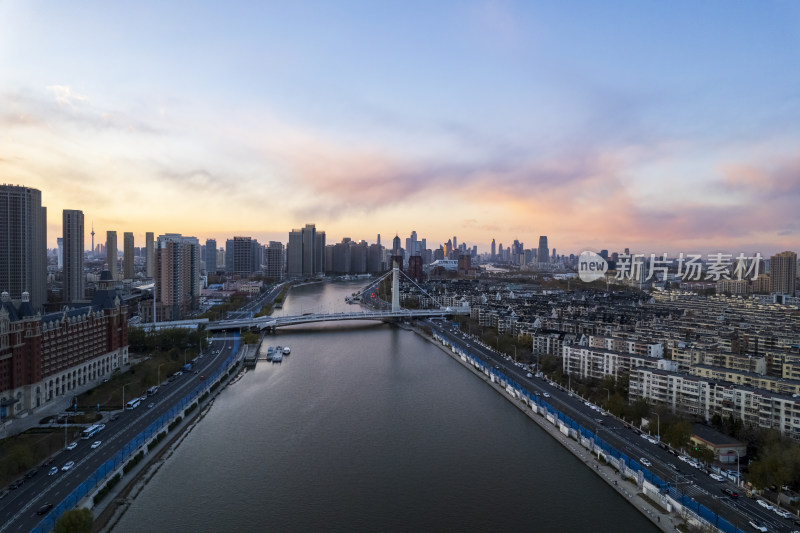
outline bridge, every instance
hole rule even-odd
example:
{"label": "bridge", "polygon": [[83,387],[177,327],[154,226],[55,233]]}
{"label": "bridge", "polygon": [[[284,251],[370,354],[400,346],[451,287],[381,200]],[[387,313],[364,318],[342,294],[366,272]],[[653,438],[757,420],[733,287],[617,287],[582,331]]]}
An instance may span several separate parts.
{"label": "bridge", "polygon": [[403,319],[442,317],[457,315],[469,315],[470,309],[458,307],[432,310],[408,310],[402,309],[398,311],[369,311],[342,313],[308,313],[300,315],[283,316],[279,317],[265,316],[254,318],[226,320],[207,323],[206,330],[213,331],[248,328],[268,329],[270,330],[279,327],[320,322],[337,321],[370,320],[387,321]]}
{"label": "bridge", "polygon": [[[400,308],[399,300],[399,277],[401,273],[399,269],[395,264],[393,270],[372,283],[362,292],[367,292],[371,288],[390,275],[392,275],[392,295],[391,310],[385,310],[333,313],[304,313],[300,315],[278,316],[265,316],[248,318],[224,320],[210,322],[206,319],[181,321],[179,326],[176,322],[174,327],[196,327],[202,323],[208,331],[215,331],[241,329],[256,329],[272,331],[279,327],[305,324],[318,322],[366,320],[393,321],[405,319],[430,318],[441,318],[457,315],[469,315],[470,311],[469,307],[442,307],[438,309],[414,310]],[[160,329],[164,327],[164,323],[156,323],[154,329]],[[154,324],[141,324],[146,329],[152,329]]]}

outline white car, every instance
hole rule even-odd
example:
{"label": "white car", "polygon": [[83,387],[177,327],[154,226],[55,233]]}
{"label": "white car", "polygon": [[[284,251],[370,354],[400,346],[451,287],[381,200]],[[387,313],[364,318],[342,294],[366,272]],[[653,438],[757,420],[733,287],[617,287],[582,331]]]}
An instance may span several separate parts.
{"label": "white car", "polygon": [[792,518],[792,514],[784,510],[777,507],[773,507],[774,512],[778,515],[784,518]]}
{"label": "white car", "polygon": [[652,466],[651,462],[647,459],[643,457],[638,461],[643,465],[648,467]]}
{"label": "white car", "polygon": [[718,474],[714,473],[710,473],[709,476],[716,481],[721,482],[722,482],[726,479],[724,478]]}
{"label": "white car", "polygon": [[68,445],[66,447],[67,450],[74,450],[77,446],[78,445],[77,441],[73,441]]}
{"label": "white car", "polygon": [[545,393],[544,391],[543,396],[549,398],[550,396],[550,394],[546,392]]}
{"label": "white car", "polygon": [[102,441],[94,441],[91,446],[92,449],[95,449],[101,445]]}
{"label": "white car", "polygon": [[770,510],[774,510],[774,507],[770,504],[767,502],[763,500],[757,500],[758,505],[759,505],[766,509]]}
{"label": "white car", "polygon": [[69,461],[62,467],[62,471],[67,471],[71,469],[75,464],[75,462],[73,461]]}
{"label": "white car", "polygon": [[749,523],[752,527],[759,531],[764,532],[768,532],[768,529],[764,526],[756,523],[751,520]]}

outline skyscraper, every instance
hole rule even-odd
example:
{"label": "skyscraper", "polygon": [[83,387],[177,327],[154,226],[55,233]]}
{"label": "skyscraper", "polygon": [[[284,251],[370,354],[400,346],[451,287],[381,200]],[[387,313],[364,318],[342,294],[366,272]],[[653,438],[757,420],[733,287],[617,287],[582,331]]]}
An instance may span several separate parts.
{"label": "skyscraper", "polygon": [[491,251],[490,258],[491,260],[495,260],[496,258],[496,244],[495,239],[492,239],[491,246]]}
{"label": "skyscraper", "polygon": [[61,237],[57,238],[57,249],[58,247],[57,254],[57,266],[59,269],[63,269],[63,239],[64,238]]}
{"label": "skyscraper", "polygon": [[540,236],[537,257],[537,261],[540,263],[549,263],[549,256],[548,243],[547,236]]}
{"label": "skyscraper", "polygon": [[216,273],[217,269],[217,245],[215,239],[207,239],[205,245],[204,253],[204,257],[206,268],[206,272],[210,274]]}
{"label": "skyscraper", "polygon": [[146,242],[145,263],[145,273],[146,277],[150,278],[154,277],[154,232],[146,232],[145,238]]}
{"label": "skyscraper", "polygon": [[63,210],[62,217],[62,227],[64,248],[63,275],[63,301],[68,302],[73,302],[84,298],[84,241],[84,216],[81,210]]}
{"label": "skyscraper", "polygon": [[785,251],[775,255],[770,258],[770,291],[773,293],[794,295],[796,288],[797,266],[797,253],[789,251]]}
{"label": "skyscraper", "polygon": [[401,241],[398,235],[397,234],[393,240],[392,255],[396,256],[400,255],[401,245]]}
{"label": "skyscraper", "polygon": [[185,237],[179,234],[166,234],[158,237],[155,259],[156,279],[156,297],[158,309],[158,321],[178,320],[183,318],[189,311],[195,309],[199,303],[200,287],[200,248],[198,239],[194,237]]}
{"label": "skyscraper", "polygon": [[41,205],[41,191],[23,186],[0,185],[0,292],[8,292],[12,301],[21,302],[23,292],[29,292],[29,301],[34,309],[40,309],[46,300],[47,253],[46,248],[47,227],[46,208]]}
{"label": "skyscraper", "polygon": [[284,246],[281,242],[275,241],[270,241],[266,249],[265,274],[267,278],[276,281],[281,281],[284,279],[285,263],[285,251]]}
{"label": "skyscraper", "polygon": [[244,276],[248,276],[261,270],[260,262],[261,248],[258,242],[250,237],[237,236],[226,241],[226,270],[227,272]]}
{"label": "skyscraper", "polygon": [[114,280],[119,280],[119,275],[117,265],[117,236],[116,231],[107,231],[106,252],[106,258],[107,268],[111,273]]}
{"label": "skyscraper", "polygon": [[287,250],[287,275],[292,276],[312,276],[325,272],[325,232],[317,232],[314,224],[307,224],[303,229],[294,229],[290,232]]}
{"label": "skyscraper", "polygon": [[123,235],[123,279],[133,279],[134,275],[134,236],[132,232],[125,232]]}

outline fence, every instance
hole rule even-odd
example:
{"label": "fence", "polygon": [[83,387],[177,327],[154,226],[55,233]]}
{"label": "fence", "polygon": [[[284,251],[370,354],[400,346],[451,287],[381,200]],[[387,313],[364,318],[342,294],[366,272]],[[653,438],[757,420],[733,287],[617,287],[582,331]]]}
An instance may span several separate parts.
{"label": "fence", "polygon": [[209,386],[227,372],[234,361],[239,347],[239,336],[236,332],[232,353],[220,367],[173,405],[168,412],[162,415],[115,453],[113,457],[97,469],[47,514],[31,532],[36,533],[45,533],[53,529],[56,521],[64,512],[75,507],[81,500],[105,480],[107,476],[118,468],[154,435],[163,429],[178,414]]}
{"label": "fence", "polygon": [[[464,360],[502,386],[513,390],[519,398],[542,408],[556,420],[560,421],[568,427],[577,431],[580,436],[590,439],[605,453],[618,460],[632,470],[641,472],[645,480],[658,487],[662,493],[668,495],[695,514],[724,533],[744,533],[722,517],[682,492],[675,486],[670,484],[651,472],[637,461],[618,451],[599,436],[600,430],[596,434],[589,429],[585,428],[553,407],[542,398],[532,393],[521,384],[516,382],[501,371],[492,367],[487,361],[464,351],[459,347],[451,344],[450,349]],[[445,344],[449,344],[448,339],[440,338],[434,334],[436,338]]]}

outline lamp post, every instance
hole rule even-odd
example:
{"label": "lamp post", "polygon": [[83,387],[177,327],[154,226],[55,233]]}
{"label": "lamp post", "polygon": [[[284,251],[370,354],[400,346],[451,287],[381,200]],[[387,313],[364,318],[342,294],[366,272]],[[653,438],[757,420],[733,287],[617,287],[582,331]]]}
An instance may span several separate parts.
{"label": "lamp post", "polygon": [[660,442],[660,417],[658,413],[654,413],[657,417],[657,438]]}
{"label": "lamp post", "polygon": [[160,367],[164,365],[166,363],[161,363],[163,364],[159,364],[157,368],[157,381],[156,386],[157,386],[161,383],[160,380]]}
{"label": "lamp post", "polygon": [[737,486],[739,485],[740,475],[740,457],[738,451],[734,450],[729,450],[736,454],[737,458]]}
{"label": "lamp post", "polygon": [[610,389],[602,387],[601,388],[602,390],[606,390],[608,394],[607,397],[607,404],[610,403]]}
{"label": "lamp post", "polygon": [[125,400],[124,402],[125,394],[125,387],[131,383],[127,383],[123,385],[122,390],[122,409],[124,412],[125,408]]}

